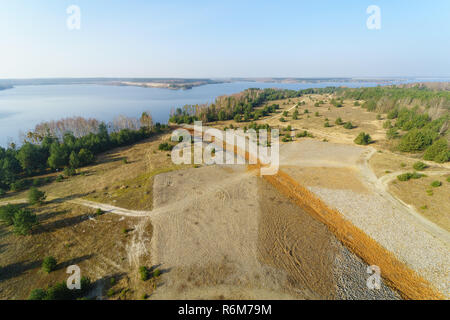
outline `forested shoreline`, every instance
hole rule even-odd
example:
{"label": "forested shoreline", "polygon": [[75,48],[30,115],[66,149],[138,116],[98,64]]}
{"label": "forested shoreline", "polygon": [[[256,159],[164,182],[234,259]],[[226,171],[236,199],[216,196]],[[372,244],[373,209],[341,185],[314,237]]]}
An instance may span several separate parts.
{"label": "forested shoreline", "polygon": [[263,108],[258,108],[265,103],[276,100],[299,97],[309,94],[334,94],[337,99],[332,99],[330,103],[337,108],[342,107],[342,99],[356,99],[355,105],[371,112],[387,113],[388,120],[384,123],[384,127],[387,131],[387,140],[397,140],[396,149],[402,152],[419,153],[424,152],[424,159],[439,162],[445,162],[450,161],[450,151],[448,146],[450,113],[450,91],[438,90],[433,90],[417,85],[409,88],[393,86],[358,88],[350,88],[332,87],[298,90],[257,89],[253,88],[234,95],[218,97],[214,103],[201,105],[187,105],[173,111],[169,121],[173,123],[191,123],[196,120],[200,120],[206,123],[215,121],[234,120],[238,122],[248,122],[255,121],[276,111],[277,105],[267,105]]}
{"label": "forested shoreline", "polygon": [[28,133],[22,145],[18,148],[14,143],[5,148],[0,147],[0,196],[9,190],[18,191],[32,185],[40,185],[42,181],[35,182],[29,179],[35,175],[64,170],[65,175],[73,175],[77,168],[85,166],[93,162],[96,154],[121,146],[129,145],[152,136],[166,130],[169,126],[158,123],[154,124],[150,115],[144,111],[140,119],[118,117],[115,122],[107,125],[94,119],[74,118],[69,118],[54,122],[45,122],[36,126],[35,130]]}

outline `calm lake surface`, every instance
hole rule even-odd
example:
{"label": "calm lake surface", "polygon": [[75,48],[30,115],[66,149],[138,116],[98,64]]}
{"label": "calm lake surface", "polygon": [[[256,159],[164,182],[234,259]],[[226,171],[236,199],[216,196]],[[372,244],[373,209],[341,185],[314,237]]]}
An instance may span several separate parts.
{"label": "calm lake surface", "polygon": [[188,104],[199,104],[209,102],[213,102],[215,98],[222,95],[236,93],[248,88],[272,88],[297,89],[315,88],[331,86],[345,86],[352,87],[377,86],[379,83],[362,82],[300,83],[290,84],[250,82],[227,83],[207,85],[196,87],[190,90],[174,90],[125,86],[91,85],[58,85],[18,86],[14,88],[0,91],[0,146],[4,147],[11,142],[21,143],[21,134],[27,132],[43,121],[56,120],[67,117],[80,116],[87,118],[95,118],[107,122],[119,115],[125,115],[131,117],[139,117],[143,111],[150,111],[154,121],[163,123],[167,122],[171,109]]}

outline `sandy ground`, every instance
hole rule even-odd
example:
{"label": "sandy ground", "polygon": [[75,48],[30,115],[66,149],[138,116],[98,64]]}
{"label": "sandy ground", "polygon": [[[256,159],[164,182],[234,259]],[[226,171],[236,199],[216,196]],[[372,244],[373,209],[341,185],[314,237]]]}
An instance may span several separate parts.
{"label": "sandy ground", "polygon": [[171,211],[150,217],[154,228],[151,249],[151,261],[166,271],[163,277],[163,285],[157,289],[152,298],[186,299],[203,298],[237,299],[315,299],[351,298],[356,299],[385,298],[394,299],[399,297],[384,285],[381,291],[368,290],[366,286],[367,266],[341,245],[327,228],[273,189],[268,183],[241,167],[213,166],[197,169],[192,169],[157,175],[154,186],[154,209],[171,207]]}
{"label": "sandy ground", "polygon": [[[367,161],[374,153],[373,149],[354,146],[327,143],[310,140],[298,143],[285,144],[281,150],[282,157],[289,160],[281,163],[282,168],[295,179],[301,183],[305,182],[308,187],[331,207],[338,209],[345,217],[387,249],[395,254],[397,258],[430,282],[444,294],[448,295],[450,288],[449,268],[450,262],[448,232],[423,217],[411,207],[405,205],[396,199],[388,192],[386,187],[367,166]],[[315,171],[314,175],[317,180],[313,183],[303,180],[302,172],[294,167],[295,162],[299,167],[306,166],[313,171],[312,162],[317,166],[332,166],[340,170],[343,166],[355,169],[354,175],[349,173],[346,179],[335,183],[333,179],[326,180],[330,175],[325,173],[320,184],[315,183],[319,179],[320,171]],[[354,179],[358,179],[369,192],[358,192],[353,189]],[[311,150],[307,157],[307,162],[302,158],[306,150]],[[348,188],[342,188],[342,184],[349,180]],[[286,168],[282,166],[287,162]]]}

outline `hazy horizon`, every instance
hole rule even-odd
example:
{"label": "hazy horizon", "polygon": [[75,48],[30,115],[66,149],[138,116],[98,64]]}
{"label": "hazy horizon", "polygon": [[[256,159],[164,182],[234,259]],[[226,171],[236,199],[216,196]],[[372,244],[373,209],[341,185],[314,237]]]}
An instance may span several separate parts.
{"label": "hazy horizon", "polygon": [[[450,44],[442,35],[449,34],[448,14],[450,3],[444,0],[433,1],[432,7],[422,1],[352,0],[341,3],[329,0],[311,1],[228,1],[224,3],[203,1],[190,2],[174,1],[167,3],[137,0],[123,2],[75,0],[67,1],[24,1],[4,2],[0,7],[0,37],[2,44],[0,67],[2,79],[66,78],[278,78],[392,78],[403,77],[436,78],[450,76]],[[374,5],[380,9],[379,29],[370,29],[367,24],[373,14],[367,10]],[[73,4],[79,9],[79,29],[73,27]]]}

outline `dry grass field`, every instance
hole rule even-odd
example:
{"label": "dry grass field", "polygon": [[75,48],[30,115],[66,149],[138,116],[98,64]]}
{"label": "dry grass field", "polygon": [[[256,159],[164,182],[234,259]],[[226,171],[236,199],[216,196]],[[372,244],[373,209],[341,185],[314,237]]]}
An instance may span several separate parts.
{"label": "dry grass field", "polygon": [[[90,297],[108,299],[210,299],[385,299],[439,297],[448,287],[446,283],[448,242],[438,236],[449,231],[450,197],[449,166],[430,163],[423,172],[427,177],[401,182],[396,179],[397,173],[412,172],[418,157],[393,153],[382,126],[385,116],[366,111],[349,100],[340,108],[330,105],[331,95],[308,95],[303,97],[270,102],[280,104],[278,112],[257,121],[281,129],[291,125],[293,142],[282,143],[280,150],[281,171],[279,175],[262,179],[244,166],[213,166],[173,165],[169,152],[158,150],[159,143],[168,141],[170,134],[164,134],[130,146],[116,149],[98,156],[94,164],[79,170],[76,176],[66,178],[61,182],[53,181],[38,188],[48,194],[44,205],[32,207],[38,216],[39,224],[28,237],[15,235],[9,227],[0,224],[0,299],[26,299],[32,289],[47,287],[66,278],[65,268],[73,263],[79,265],[83,274],[93,279],[95,289]],[[367,290],[367,267],[370,263],[383,266],[383,285],[380,291]],[[51,255],[58,260],[57,270],[47,275],[41,269],[42,259]],[[362,131],[369,133],[376,142],[367,147],[356,146],[352,141]],[[160,270],[162,274],[147,281],[140,280],[139,268],[143,266]],[[13,202],[21,203],[28,196],[26,191],[8,194],[0,199],[0,203]],[[232,125],[241,128],[250,124],[226,121],[213,124],[217,129]],[[348,130],[334,123],[338,116],[356,127]],[[306,129],[313,137],[296,138],[295,134]],[[298,108],[299,120],[291,119],[295,106],[304,101]],[[107,208],[101,216],[96,215],[96,208]],[[440,187],[431,187],[431,181],[442,181]],[[288,111],[285,122],[280,122],[283,111]],[[427,222],[416,220],[415,211]],[[318,108],[314,105],[319,101],[325,101]],[[327,118],[331,127],[324,127]],[[59,173],[47,175],[54,179]]]}

